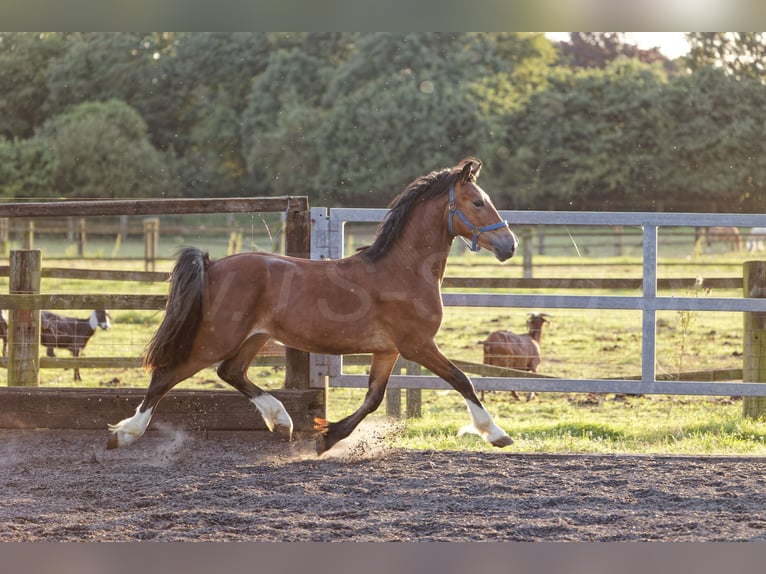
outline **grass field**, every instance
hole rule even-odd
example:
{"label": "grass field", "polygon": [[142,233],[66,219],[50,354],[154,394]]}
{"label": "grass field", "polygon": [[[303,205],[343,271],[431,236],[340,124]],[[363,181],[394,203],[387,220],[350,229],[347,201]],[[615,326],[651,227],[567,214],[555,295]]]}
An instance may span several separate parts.
{"label": "grass field", "polygon": [[[497,421],[516,440],[513,450],[527,452],[671,453],[720,454],[766,454],[766,423],[741,418],[741,403],[728,397],[676,397],[660,396],[624,397],[545,393],[532,402],[515,402],[507,392],[486,393],[485,402]],[[640,374],[641,317],[639,312],[554,309],[552,322],[543,335],[543,362],[540,373],[568,378],[625,377]],[[742,368],[742,314],[719,312],[690,313],[664,312],[657,314],[657,374],[710,369]],[[600,235],[566,233],[546,238],[546,255],[534,254],[534,277],[641,277],[640,247],[635,246],[635,229],[624,234],[621,255]],[[395,445],[416,448],[490,449],[479,437],[457,434],[468,418],[464,402],[453,392],[423,391],[423,418],[405,421],[390,439]],[[481,340],[495,328],[523,332],[528,309],[486,308],[447,308],[437,342],[449,357],[481,363]],[[740,274],[747,255],[714,249],[709,254],[693,243],[693,235],[675,230],[664,242],[661,234],[658,277],[733,277]],[[113,330],[96,334],[86,349],[87,357],[139,356],[161,317],[160,311],[112,311]],[[522,277],[520,263],[500,265],[487,253],[469,254],[457,246],[447,268],[448,277]],[[91,282],[44,278],[43,293],[83,293],[92,292],[166,294],[166,283]],[[141,261],[111,261],[97,257],[109,251],[117,257],[128,246],[104,243],[99,252],[84,260],[59,260],[70,248],[47,251],[43,237],[44,266],[125,269],[144,269]],[[149,381],[141,369],[83,369],[84,385],[144,388]],[[362,389],[330,389],[329,418],[341,418],[362,403]],[[250,377],[269,390],[282,386],[282,369],[253,366]],[[72,371],[41,370],[41,383],[48,386],[72,387]],[[213,370],[205,370],[182,384],[181,388],[221,388]],[[370,238],[358,229],[349,243],[347,252]],[[660,294],[672,296],[710,296],[703,291]],[[178,244],[201,244],[192,234]],[[740,297],[741,292],[715,292],[715,296]],[[7,293],[7,278],[0,278],[0,289]],[[222,239],[213,255],[220,256],[225,243]],[[170,270],[171,261],[160,261],[160,269]],[[87,317],[88,311],[71,311],[70,315]],[[369,418],[381,421],[383,408]],[[0,370],[0,385],[6,384],[4,370]],[[569,294],[605,294],[580,290]],[[612,291],[610,295],[638,294]]]}

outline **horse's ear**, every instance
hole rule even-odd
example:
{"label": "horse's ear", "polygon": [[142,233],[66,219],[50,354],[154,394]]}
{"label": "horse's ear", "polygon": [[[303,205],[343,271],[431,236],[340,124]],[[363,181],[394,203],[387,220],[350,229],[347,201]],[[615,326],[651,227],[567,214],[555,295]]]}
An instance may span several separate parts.
{"label": "horse's ear", "polygon": [[482,162],[475,158],[473,163],[474,165],[472,172],[474,179],[478,178],[479,175],[482,167]]}
{"label": "horse's ear", "polygon": [[477,178],[480,172],[482,165],[481,161],[477,159],[473,158],[464,162],[461,173],[459,177],[459,181],[463,182],[467,182],[473,180]]}

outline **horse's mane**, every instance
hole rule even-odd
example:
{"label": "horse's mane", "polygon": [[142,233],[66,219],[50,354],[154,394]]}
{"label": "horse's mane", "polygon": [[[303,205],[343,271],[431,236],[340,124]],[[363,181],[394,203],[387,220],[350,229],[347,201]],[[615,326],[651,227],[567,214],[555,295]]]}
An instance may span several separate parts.
{"label": "horse's mane", "polygon": [[389,205],[389,211],[380,226],[373,244],[360,250],[361,254],[372,262],[376,261],[385,256],[400,235],[413,209],[417,203],[427,201],[446,193],[462,174],[463,169],[469,162],[475,166],[470,175],[470,179],[474,180],[478,175],[481,165],[481,161],[469,156],[453,167],[434,171],[411,182]]}

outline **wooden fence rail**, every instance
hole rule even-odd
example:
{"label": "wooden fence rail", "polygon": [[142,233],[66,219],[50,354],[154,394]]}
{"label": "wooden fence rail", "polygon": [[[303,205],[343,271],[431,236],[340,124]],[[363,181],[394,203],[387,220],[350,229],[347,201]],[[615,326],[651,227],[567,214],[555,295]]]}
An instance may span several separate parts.
{"label": "wooden fence rail", "polygon": [[[115,215],[150,215],[170,214],[284,212],[285,253],[292,256],[306,258],[310,256],[310,217],[307,197],[280,197],[272,198],[182,199],[162,200],[70,201],[48,203],[0,204],[0,218],[77,217]],[[61,310],[106,308],[123,309],[158,310],[165,308],[166,296],[131,294],[41,294],[38,289],[14,289],[7,295],[0,295],[0,308],[11,310],[9,325],[13,332],[8,359],[9,385],[14,383],[10,372],[35,371],[41,367],[69,365],[76,361],[84,366],[99,362],[135,366],[138,358],[52,359],[39,357],[39,331],[36,339],[27,335],[28,327],[41,309]],[[65,397],[60,389],[53,390],[36,388],[22,391],[9,388],[0,392],[0,426],[18,426],[18,421],[24,419],[23,425],[45,426],[51,422],[51,405],[69,399],[81,415],[71,428],[103,428],[102,418],[118,420],[127,414],[123,391],[116,393],[108,402],[117,412],[103,410],[100,397],[104,390],[71,393]],[[325,416],[325,393],[320,389],[310,388],[308,354],[288,348],[285,353],[285,390],[273,393],[282,399],[296,423],[296,431],[311,430],[314,416]],[[167,279],[167,273],[144,273],[91,270],[44,270],[39,266],[26,271],[38,276],[87,279],[140,280],[160,281]],[[34,357],[32,368],[19,368],[18,352]],[[195,397],[195,403],[204,403],[202,410],[214,409],[214,404],[203,397]],[[211,430],[221,429],[223,424],[217,417],[205,427]],[[96,405],[99,409],[97,422],[94,412],[81,412],[88,405]],[[8,268],[3,268],[4,274],[17,275]]]}
{"label": "wooden fence rail", "polygon": [[[642,278],[513,278],[491,277],[447,277],[443,279],[442,287],[446,289],[463,288],[492,289],[585,289],[626,290],[642,288]],[[41,277],[46,278],[143,282],[163,282],[169,278],[169,272],[157,271],[145,271],[61,268],[41,268]],[[718,289],[743,289],[743,277],[713,277],[704,279],[704,287]],[[658,289],[694,289],[698,278],[660,278],[657,282]],[[9,266],[0,264],[0,277],[9,277]],[[8,308],[3,306],[0,298],[0,308]]]}

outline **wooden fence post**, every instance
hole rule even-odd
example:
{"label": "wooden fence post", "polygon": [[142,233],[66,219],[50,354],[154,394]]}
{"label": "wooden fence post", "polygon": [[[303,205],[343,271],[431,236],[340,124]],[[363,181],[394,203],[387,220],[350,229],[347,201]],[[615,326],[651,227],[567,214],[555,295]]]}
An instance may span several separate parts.
{"label": "wooden fence post", "polygon": [[[422,389],[406,389],[406,418],[420,418],[422,413]],[[405,361],[405,373],[408,375],[417,375],[421,374],[421,366],[417,363],[410,361]]]}
{"label": "wooden fence post", "polygon": [[[386,393],[386,416],[394,418],[401,418],[402,393],[402,389],[387,388]],[[417,418],[421,417],[422,389],[406,389],[406,418]],[[399,373],[403,370],[406,375],[417,375],[421,374],[421,369],[420,365],[414,362],[406,360],[400,357],[397,361],[394,369],[394,373]]]}
{"label": "wooden fence post", "polygon": [[84,217],[79,220],[79,227],[77,233],[77,249],[79,257],[85,257],[86,253],[86,221]]}
{"label": "wooden fence post", "polygon": [[[743,382],[766,382],[766,311],[761,312],[744,312],[744,336],[743,373]],[[743,278],[744,296],[748,298],[766,298],[766,261],[750,261],[744,263],[744,274]],[[743,397],[743,416],[751,418],[758,418],[766,414],[766,397]]]}
{"label": "wooden fence post", "polygon": [[158,256],[159,230],[159,218],[147,218],[143,220],[144,224],[145,252],[145,271],[156,271],[156,260]]}
{"label": "wooden fence post", "polygon": [[623,238],[624,226],[620,225],[618,226],[614,226],[614,243],[615,251],[614,255],[618,257],[623,255]]}
{"label": "wooden fence post", "polygon": [[27,250],[34,250],[34,241],[35,225],[33,220],[27,222],[27,229],[22,231],[23,237],[23,248]]}
{"label": "wooden fence post", "polygon": [[[311,251],[310,211],[307,204],[305,210],[292,209],[288,208],[285,221],[285,253],[290,256],[310,259]],[[310,389],[310,357],[308,353],[287,347],[285,356],[286,364],[285,389]]]}
{"label": "wooden fence post", "polygon": [[523,227],[520,233],[522,238],[520,238],[523,256],[523,278],[533,278],[533,232],[531,227]]}
{"label": "wooden fence post", "polygon": [[10,247],[9,218],[0,218],[0,255],[4,257],[9,254]]}
{"label": "wooden fence post", "polygon": [[[11,309],[9,313],[8,348],[8,361],[7,366],[8,386],[39,386],[40,309]],[[36,294],[40,292],[41,269],[41,250],[13,250],[10,254],[10,265],[9,294]]]}
{"label": "wooden fence post", "polygon": [[397,419],[401,418],[401,388],[388,388],[386,389],[385,397],[386,403],[386,416]]}

